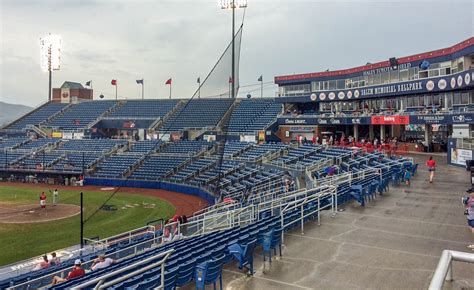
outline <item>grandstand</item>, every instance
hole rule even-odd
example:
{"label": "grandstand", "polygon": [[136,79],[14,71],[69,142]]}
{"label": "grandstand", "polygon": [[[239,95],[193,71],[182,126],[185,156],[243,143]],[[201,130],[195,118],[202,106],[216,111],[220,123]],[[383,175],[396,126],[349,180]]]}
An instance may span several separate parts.
{"label": "grandstand", "polygon": [[191,128],[215,128],[224,115],[229,109],[234,99],[192,99],[179,107],[170,118],[166,120],[160,130],[164,132],[169,131],[178,131]]}
{"label": "grandstand", "polygon": [[93,101],[89,102],[83,102],[73,105],[63,112],[51,120],[45,123],[43,127],[46,127],[64,130],[74,130],[87,128],[91,123],[95,121],[101,116],[110,110],[113,106],[117,105],[115,101]]}
{"label": "grandstand", "polygon": [[30,113],[21,118],[6,126],[6,129],[25,129],[29,125],[33,125],[37,126],[44,122],[68,106],[68,104],[58,103],[47,103],[42,106],[34,110]]}
{"label": "grandstand", "polygon": [[[448,246],[461,251],[469,239],[459,228],[465,217],[452,214],[461,208],[448,193],[464,190],[468,185],[461,170],[442,167],[440,181],[435,187],[417,176],[418,164],[426,161],[416,157],[402,155],[395,142],[374,147],[360,140],[363,133],[368,139],[405,136],[406,125],[425,125],[427,142],[431,124],[464,125],[473,123],[468,100],[472,100],[472,67],[463,66],[472,55],[472,44],[469,40],[448,50],[467,61],[452,71],[433,66],[424,72],[419,69],[421,59],[399,59],[408,71],[402,72],[384,62],[343,71],[276,77],[280,97],[259,99],[195,98],[188,100],[148,100],[88,101],[67,105],[46,104],[7,126],[6,131],[21,130],[24,135],[11,138],[7,136],[0,141],[1,177],[25,181],[29,176],[50,181],[65,177],[73,178],[84,175],[84,185],[114,188],[131,187],[160,189],[198,196],[209,202],[210,206],[183,220],[158,221],[114,238],[98,237],[90,240],[81,254],[86,270],[90,269],[91,260],[102,254],[117,259],[119,263],[99,271],[90,271],[83,277],[62,283],[51,289],[86,288],[105,282],[108,289],[165,287],[171,289],[224,280],[226,286],[239,280],[243,288],[271,289],[278,288],[375,288],[425,288],[441,250]],[[75,257],[73,253],[61,266],[43,271],[11,274],[0,282],[1,289],[11,286],[15,289],[48,287],[52,276],[67,273]],[[434,56],[422,54],[436,64],[451,63],[452,54],[440,52]],[[397,88],[417,83],[421,88],[419,92],[384,90],[388,83]],[[337,142],[316,142],[315,137],[340,134]],[[242,279],[236,268],[248,267],[255,279]],[[278,251],[282,258],[273,259],[273,265],[265,261]],[[417,77],[409,80],[403,78],[412,68]],[[437,107],[429,112],[420,110],[420,104]],[[449,89],[445,78],[452,73],[454,81]],[[354,142],[345,142],[341,136],[354,135]],[[471,278],[464,267],[460,267],[461,277]],[[372,87],[378,88],[377,93],[370,95]],[[227,75],[224,75],[223,85],[227,87]]]}
{"label": "grandstand", "polygon": [[263,99],[244,99],[239,102],[233,112],[229,123],[228,130],[231,133],[246,133],[255,134],[255,132],[266,128],[272,122],[276,121],[276,117],[281,111],[281,104],[276,102],[275,99],[269,98]]}

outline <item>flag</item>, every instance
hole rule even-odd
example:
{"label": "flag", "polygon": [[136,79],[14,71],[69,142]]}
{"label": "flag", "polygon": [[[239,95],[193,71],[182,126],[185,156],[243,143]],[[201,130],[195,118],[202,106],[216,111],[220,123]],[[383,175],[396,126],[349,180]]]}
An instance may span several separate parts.
{"label": "flag", "polygon": [[117,84],[117,80],[113,79],[111,81],[111,85],[112,85],[116,86]]}
{"label": "flag", "polygon": [[167,85],[171,85],[172,83],[172,78],[168,79],[165,83]]}
{"label": "flag", "polygon": [[139,84],[143,84],[144,83],[144,79],[140,79],[142,80],[136,80],[136,83]]}
{"label": "flag", "polygon": [[200,83],[200,77],[197,78],[197,83],[201,84]]}
{"label": "flag", "polygon": [[261,75],[258,79],[259,82],[262,82],[263,80],[263,75]]}
{"label": "flag", "polygon": [[233,81],[232,77],[229,77],[229,81],[227,82],[232,83],[233,83]]}
{"label": "flag", "polygon": [[88,81],[84,84],[89,87],[91,86],[91,82],[93,81]]}

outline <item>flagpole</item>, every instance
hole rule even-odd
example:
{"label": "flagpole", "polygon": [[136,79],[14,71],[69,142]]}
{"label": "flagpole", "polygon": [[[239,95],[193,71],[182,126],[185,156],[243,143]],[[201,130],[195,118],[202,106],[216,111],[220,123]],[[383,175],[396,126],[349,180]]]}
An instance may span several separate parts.
{"label": "flagpole", "polygon": [[142,79],[142,101],[144,98],[144,79]]}
{"label": "flagpole", "polygon": [[118,98],[118,83],[117,81],[115,87],[116,85],[116,101]]}
{"label": "flagpole", "polygon": [[261,98],[263,98],[263,75],[260,82],[261,82]]}
{"label": "flagpole", "polygon": [[170,90],[169,95],[169,99],[171,99],[172,83],[170,83]]}

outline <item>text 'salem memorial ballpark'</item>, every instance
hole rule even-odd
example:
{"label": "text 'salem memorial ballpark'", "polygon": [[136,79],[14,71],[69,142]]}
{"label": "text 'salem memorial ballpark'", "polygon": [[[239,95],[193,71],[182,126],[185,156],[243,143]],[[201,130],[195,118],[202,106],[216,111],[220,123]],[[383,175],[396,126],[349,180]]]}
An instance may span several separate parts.
{"label": "text 'salem memorial ballpark'", "polygon": [[[222,289],[360,289],[441,289],[446,276],[453,288],[474,286],[472,266],[458,261],[472,262],[472,237],[462,213],[464,206],[453,192],[463,192],[470,184],[465,163],[473,158],[469,140],[473,131],[474,37],[451,47],[342,70],[274,77],[279,96],[263,98],[235,98],[234,85],[238,88],[238,75],[222,76],[225,89],[216,98],[204,95],[206,78],[200,86],[199,95],[190,99],[171,98],[171,78],[169,99],[94,99],[92,88],[69,80],[53,91],[51,100],[4,127],[1,132],[1,177],[0,228],[2,243],[0,288],[19,289],[105,288],[110,289],[202,289],[218,285]],[[240,51],[240,28],[235,36],[235,48]],[[467,207],[474,196],[463,198]],[[238,67],[238,54],[231,65]]]}

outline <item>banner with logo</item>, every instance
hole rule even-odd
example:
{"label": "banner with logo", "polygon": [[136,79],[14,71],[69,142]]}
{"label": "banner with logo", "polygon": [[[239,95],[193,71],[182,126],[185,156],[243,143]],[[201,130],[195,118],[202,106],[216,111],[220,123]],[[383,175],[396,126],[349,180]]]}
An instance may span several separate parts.
{"label": "banner with logo", "polygon": [[393,116],[372,116],[371,119],[371,124],[376,125],[405,125],[409,124],[409,120],[410,120],[409,116],[401,116],[395,115]]}

